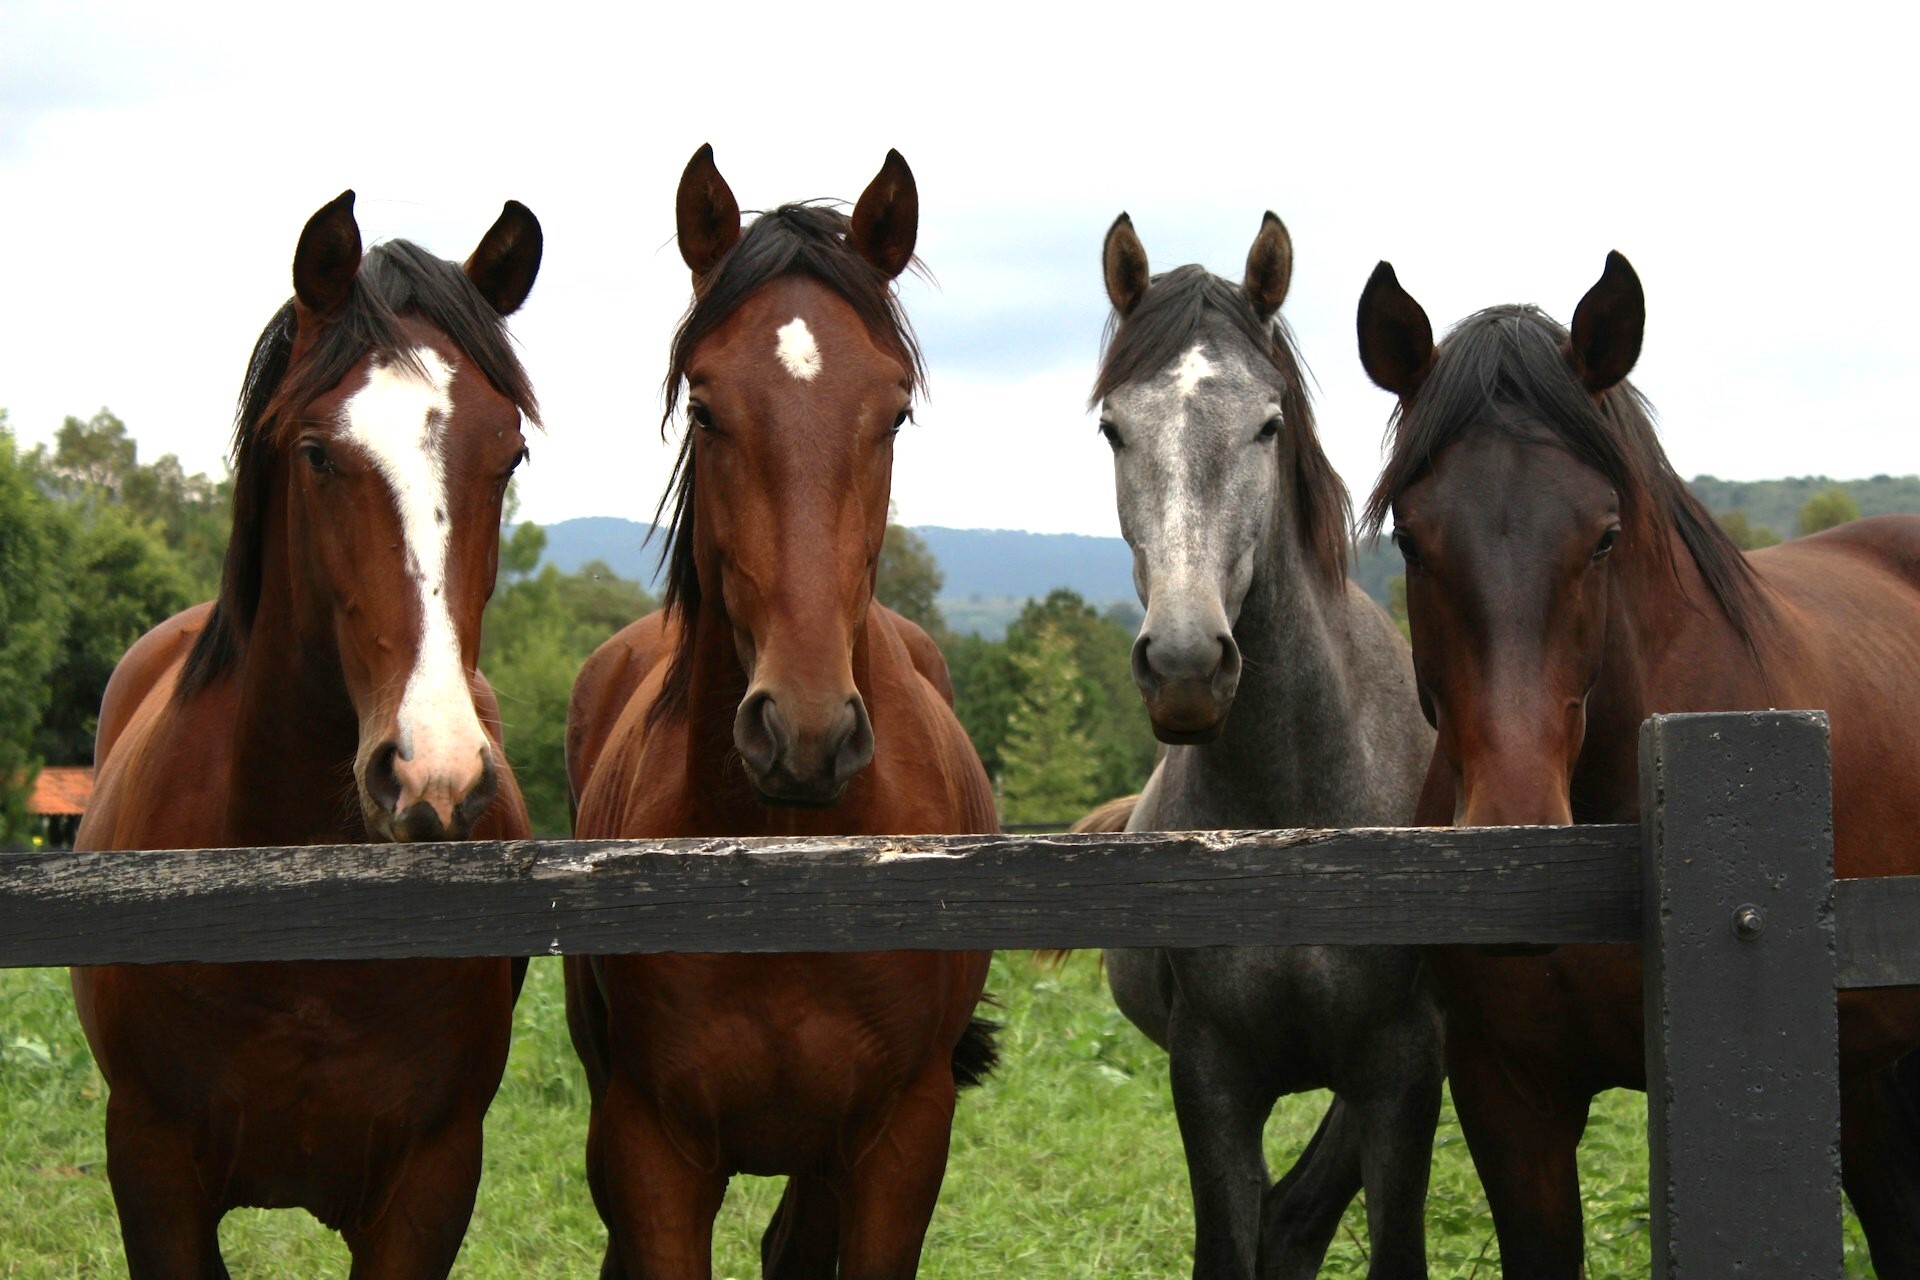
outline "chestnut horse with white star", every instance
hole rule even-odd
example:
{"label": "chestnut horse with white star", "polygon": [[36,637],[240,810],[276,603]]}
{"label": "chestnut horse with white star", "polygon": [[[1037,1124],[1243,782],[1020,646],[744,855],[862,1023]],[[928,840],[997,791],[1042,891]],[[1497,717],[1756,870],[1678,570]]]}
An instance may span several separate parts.
{"label": "chestnut horse with white star", "polygon": [[[946,667],[926,634],[872,597],[886,522],[894,443],[921,377],[921,361],[891,283],[912,261],[918,194],[906,163],[893,152],[849,217],[821,205],[784,205],[743,228],[734,197],[704,147],[687,166],[678,194],[679,247],[695,278],[695,299],[677,334],[666,391],[671,416],[684,386],[689,424],[679,460],[665,609],[632,625],[596,652],[575,685],[568,755],[582,838],[993,832],[997,824],[988,779],[951,710]],[[615,956],[567,961],[569,1019],[594,1097],[587,1163],[596,1202],[611,1231],[604,1280],[702,1280],[710,1274],[712,1222],[732,1173],[790,1175],[785,1195],[762,1244],[767,1275],[875,1280],[913,1276],[944,1173],[957,1087],[982,1075],[993,1056],[989,1025],[974,1020],[989,954],[923,951],[870,954]]]}

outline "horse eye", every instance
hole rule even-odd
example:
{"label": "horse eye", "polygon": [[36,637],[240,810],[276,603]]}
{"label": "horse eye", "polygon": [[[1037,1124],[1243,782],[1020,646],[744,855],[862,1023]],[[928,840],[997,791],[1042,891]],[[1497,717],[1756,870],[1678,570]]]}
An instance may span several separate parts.
{"label": "horse eye", "polygon": [[1098,425],[1098,430],[1113,450],[1117,451],[1124,447],[1123,442],[1117,429],[1112,422],[1102,419]]}
{"label": "horse eye", "polygon": [[702,402],[694,401],[689,404],[689,416],[694,425],[701,430],[710,431],[714,430],[714,423],[709,409]]}
{"label": "horse eye", "polygon": [[1597,562],[1606,558],[1613,549],[1620,533],[1620,529],[1616,526],[1608,529],[1604,532],[1592,554],[1592,561]]}
{"label": "horse eye", "polygon": [[313,472],[320,475],[332,474],[335,469],[324,443],[316,440],[307,440],[300,443],[298,447],[299,454]]}
{"label": "horse eye", "polygon": [[910,409],[903,407],[895,418],[890,429],[890,433],[898,433],[909,419],[911,415]]}
{"label": "horse eye", "polygon": [[1408,567],[1418,567],[1421,563],[1418,549],[1411,535],[1402,529],[1396,528],[1391,535],[1392,541],[1401,554]]}
{"label": "horse eye", "polygon": [[1263,441],[1275,439],[1281,431],[1283,424],[1282,419],[1278,414],[1267,420],[1263,425],[1257,438]]}

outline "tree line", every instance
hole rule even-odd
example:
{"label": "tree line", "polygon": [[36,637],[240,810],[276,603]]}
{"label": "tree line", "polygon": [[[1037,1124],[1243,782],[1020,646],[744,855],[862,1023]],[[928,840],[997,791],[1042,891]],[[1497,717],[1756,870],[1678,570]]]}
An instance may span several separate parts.
{"label": "tree line", "polygon": [[[230,523],[231,479],[187,474],[174,454],[143,463],[126,424],[105,409],[84,420],[69,416],[49,444],[22,451],[0,408],[0,843],[19,841],[26,829],[25,798],[41,765],[90,765],[101,696],[118,657],[144,632],[173,613],[217,594]],[[950,634],[936,606],[943,576],[922,538],[890,523],[876,579],[877,597],[927,629],[949,658],[958,717],[983,757],[1009,823],[1067,821],[1100,800],[1140,788],[1153,762],[1154,745],[1129,674],[1130,619],[1097,611],[1069,590],[1030,603],[1000,640]],[[567,574],[542,561],[547,538],[538,525],[515,521],[510,497],[495,591],[485,616],[480,665],[498,694],[508,750],[538,834],[564,836],[571,826],[563,752],[566,709],[573,678],[596,646],[658,603],[648,591],[596,561]]]}

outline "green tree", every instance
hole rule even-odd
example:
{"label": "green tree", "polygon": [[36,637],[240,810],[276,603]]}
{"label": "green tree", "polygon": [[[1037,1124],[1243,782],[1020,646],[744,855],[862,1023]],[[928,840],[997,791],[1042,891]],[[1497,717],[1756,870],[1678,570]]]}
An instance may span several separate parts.
{"label": "green tree", "polygon": [[48,764],[77,765],[91,764],[100,705],[110,676],[125,651],[151,627],[194,602],[193,587],[180,563],[154,530],[118,504],[67,503],[58,508],[57,529],[68,613],[59,659],[49,676],[49,701],[35,737],[35,749]]}
{"label": "green tree", "polygon": [[883,604],[921,626],[938,642],[945,643],[949,638],[945,622],[936,602],[944,581],[944,575],[923,538],[914,531],[889,520],[876,572],[875,596]]}
{"label": "green tree", "polygon": [[117,499],[124,479],[136,466],[137,446],[123,421],[104,407],[86,421],[73,416],[66,417],[56,436],[51,455],[44,445],[35,447],[33,458],[37,466],[52,479],[64,498],[84,497],[99,492]]}
{"label": "green tree", "polygon": [[[1008,632],[1007,643],[1010,659],[1029,646],[1047,625],[1056,626],[1070,641],[1082,691],[1082,718],[1079,726],[1087,734],[1096,763],[1094,775],[1098,800],[1139,790],[1152,769],[1156,746],[1130,668],[1135,632],[1105,617],[1072,590],[1057,589],[1040,601],[1030,601]],[[1023,682],[1015,671],[1015,688],[1023,688]]]}
{"label": "green tree", "polygon": [[1799,532],[1803,536],[1819,532],[1859,518],[1861,514],[1859,505],[1845,489],[1836,485],[1813,497],[1804,504],[1799,513]]}
{"label": "green tree", "polygon": [[[1043,600],[1029,601],[1001,642],[971,635],[956,637],[945,649],[954,686],[956,713],[992,778],[1002,778],[1010,767],[1006,755],[1012,717],[1022,697],[1030,696],[1029,676],[1023,673],[1018,661],[1038,644],[1042,632],[1052,631],[1069,646],[1078,693],[1071,728],[1084,737],[1093,763],[1093,789],[1098,800],[1138,790],[1152,769],[1156,748],[1129,669],[1134,630],[1096,611],[1074,592],[1060,588]],[[1042,815],[1046,819],[1078,817],[1073,811]]]}
{"label": "green tree", "polygon": [[57,661],[66,618],[67,576],[59,558],[61,543],[55,509],[36,486],[31,471],[21,463],[4,410],[0,410],[0,844],[20,839],[25,825],[24,803],[39,765],[33,741],[49,700],[48,676]]}
{"label": "green tree", "polygon": [[1001,748],[1018,694],[1015,672],[1005,640],[994,641],[973,633],[953,637],[944,648],[954,692],[954,710],[990,777],[998,777],[1003,769]]}
{"label": "green tree", "polygon": [[1745,511],[1739,509],[1719,514],[1716,518],[1723,529],[1742,551],[1755,550],[1776,545],[1782,540],[1769,526],[1752,524]]}
{"label": "green tree", "polygon": [[68,416],[51,446],[38,446],[26,460],[36,488],[54,502],[56,536],[68,614],[58,660],[47,679],[49,697],[33,738],[36,754],[51,764],[90,763],[100,702],[112,672],[123,653],[144,632],[181,608],[215,593],[227,535],[226,492],[203,475],[188,476],[172,454],[149,466],[139,465],[137,444],[122,420],[104,408],[87,420]]}
{"label": "green tree", "polygon": [[1009,655],[1021,689],[1010,715],[1001,754],[1005,766],[1001,776],[1002,816],[1006,822],[1042,822],[1076,816],[1095,803],[1098,764],[1090,737],[1082,726],[1085,698],[1072,638],[1056,622],[1044,621],[1031,633],[1030,642]]}
{"label": "green tree", "polygon": [[70,508],[116,507],[151,531],[178,564],[192,601],[210,599],[217,593],[230,526],[231,478],[215,481],[200,473],[188,475],[176,455],[166,454],[151,464],[139,464],[137,443],[121,420],[105,407],[87,420],[67,416],[51,447],[37,446],[28,459],[42,490]]}

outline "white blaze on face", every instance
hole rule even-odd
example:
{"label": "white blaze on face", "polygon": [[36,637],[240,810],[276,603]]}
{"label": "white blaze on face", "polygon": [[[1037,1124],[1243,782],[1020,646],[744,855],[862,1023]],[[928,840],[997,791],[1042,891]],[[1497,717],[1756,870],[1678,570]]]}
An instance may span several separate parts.
{"label": "white blaze on face", "polygon": [[1176,387],[1183,399],[1191,398],[1198,388],[1201,381],[1215,374],[1215,368],[1207,358],[1201,346],[1197,344],[1190,348],[1174,371]]}
{"label": "white blaze on face", "polygon": [[397,728],[402,777],[416,784],[405,787],[401,807],[445,789],[455,804],[476,779],[489,745],[478,719],[447,598],[450,521],[441,431],[453,411],[449,392],[454,370],[431,349],[421,348],[411,357],[427,372],[425,379],[405,362],[372,368],[365,385],[341,410],[348,437],[369,456],[392,491],[404,540],[407,574],[418,590],[421,624],[418,653],[401,696]]}
{"label": "white blaze on face", "polygon": [[776,354],[783,365],[792,376],[802,381],[812,381],[821,370],[821,356],[814,338],[804,319],[796,317],[777,330]]}

